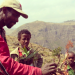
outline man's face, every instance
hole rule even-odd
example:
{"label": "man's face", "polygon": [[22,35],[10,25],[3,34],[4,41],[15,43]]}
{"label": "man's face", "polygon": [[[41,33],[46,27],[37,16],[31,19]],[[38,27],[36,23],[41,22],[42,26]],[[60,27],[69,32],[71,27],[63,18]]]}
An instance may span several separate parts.
{"label": "man's face", "polygon": [[28,34],[24,34],[26,33],[22,34],[21,33],[21,37],[19,41],[23,49],[25,46],[27,48],[29,44],[31,36]]}
{"label": "man's face", "polygon": [[16,11],[12,9],[10,10],[12,11],[7,10],[7,12],[5,14],[4,22],[7,27],[10,28],[17,23],[15,22],[18,22],[18,18],[20,17],[20,14]]}
{"label": "man's face", "polygon": [[74,62],[75,57],[73,53],[68,53],[67,60],[70,65],[72,65]]}

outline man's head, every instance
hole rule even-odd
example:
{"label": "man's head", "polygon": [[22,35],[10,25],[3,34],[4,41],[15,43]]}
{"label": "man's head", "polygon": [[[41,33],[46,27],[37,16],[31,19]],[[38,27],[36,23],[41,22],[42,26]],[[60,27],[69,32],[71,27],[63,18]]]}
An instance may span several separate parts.
{"label": "man's head", "polygon": [[18,18],[20,17],[20,13],[19,13],[13,9],[8,7],[3,7],[1,12],[2,12],[3,17],[2,15],[2,17],[4,25],[5,27],[5,25],[9,28],[10,28],[17,23],[15,22],[18,22]]}
{"label": "man's head", "polygon": [[70,65],[74,64],[75,56],[75,54],[72,52],[68,52],[67,56],[67,60],[69,64]]}
{"label": "man's head", "polygon": [[22,7],[20,3],[16,0],[4,0],[4,1],[0,6],[0,12],[2,12],[1,16],[2,14],[3,16],[2,15],[3,18],[2,19],[4,20],[4,24],[9,28],[10,28],[15,24],[16,24],[17,21],[18,23],[18,17],[19,19],[20,15],[24,17],[24,18],[28,18],[28,16],[22,11]]}
{"label": "man's head", "polygon": [[26,47],[27,48],[29,44],[31,36],[31,33],[26,29],[24,29],[18,32],[18,40],[23,48]]}

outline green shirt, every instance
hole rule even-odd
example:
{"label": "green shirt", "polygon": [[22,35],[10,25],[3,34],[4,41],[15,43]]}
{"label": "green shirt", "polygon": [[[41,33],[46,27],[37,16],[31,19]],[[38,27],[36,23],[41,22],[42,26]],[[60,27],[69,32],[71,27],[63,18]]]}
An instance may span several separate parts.
{"label": "green shirt", "polygon": [[75,75],[75,70],[74,70],[68,65],[67,64],[67,68],[69,75]]}

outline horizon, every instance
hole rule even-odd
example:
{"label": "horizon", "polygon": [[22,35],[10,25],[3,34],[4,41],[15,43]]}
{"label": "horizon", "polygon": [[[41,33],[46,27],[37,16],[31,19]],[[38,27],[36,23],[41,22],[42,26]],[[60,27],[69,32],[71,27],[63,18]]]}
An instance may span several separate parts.
{"label": "horizon", "polygon": [[[75,22],[75,20],[69,20],[59,23],[49,22],[41,21],[35,20],[37,21],[32,21],[34,22],[38,21],[36,22],[40,22],[51,23],[57,24],[61,24],[66,23],[67,24],[69,22]],[[14,30],[18,28],[21,26],[23,26],[21,25],[18,27],[14,27],[10,28],[10,29],[5,26],[5,27],[2,28],[10,30],[13,29]],[[33,23],[31,22],[29,22],[27,23]],[[28,24],[26,23],[24,24],[23,25]]]}

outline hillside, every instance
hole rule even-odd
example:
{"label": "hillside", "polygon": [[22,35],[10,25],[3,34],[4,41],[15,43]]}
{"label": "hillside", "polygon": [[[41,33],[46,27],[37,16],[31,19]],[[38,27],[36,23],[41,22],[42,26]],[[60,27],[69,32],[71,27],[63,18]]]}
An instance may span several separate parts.
{"label": "hillside", "polygon": [[[56,57],[54,57],[52,55],[52,50],[49,49],[41,46],[42,45],[33,44],[35,43],[30,43],[29,46],[31,48],[38,51],[38,52],[41,56],[43,59],[43,64],[51,62],[53,62],[53,59],[55,58],[55,62],[57,63],[58,62],[58,58]],[[7,40],[7,42],[10,52],[14,50],[18,45],[19,47],[19,42],[18,42],[16,37],[8,36],[6,36]],[[61,59],[60,61],[62,62],[64,59],[64,55],[62,54],[60,55]],[[14,42],[13,40],[14,38]]]}
{"label": "hillside", "polygon": [[16,28],[7,29],[9,28],[5,27],[4,28],[6,32],[6,35],[10,35],[15,29]]}
{"label": "hillside", "polygon": [[[71,40],[75,46],[75,21],[66,21],[62,23],[54,23],[39,21],[36,21],[22,25],[12,32],[10,35],[13,36],[17,37],[18,30],[19,31],[22,29],[28,29],[31,33],[32,35],[31,42],[42,46],[50,49],[55,49],[57,47],[62,47],[63,51],[62,52],[63,54],[66,50],[65,47],[68,41]],[[75,49],[75,47],[69,49],[72,50],[74,51]]]}

